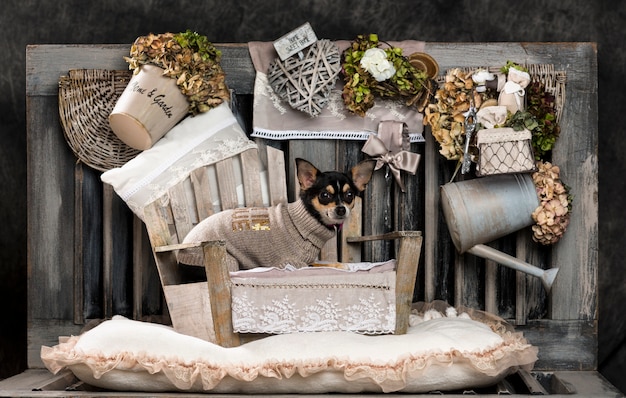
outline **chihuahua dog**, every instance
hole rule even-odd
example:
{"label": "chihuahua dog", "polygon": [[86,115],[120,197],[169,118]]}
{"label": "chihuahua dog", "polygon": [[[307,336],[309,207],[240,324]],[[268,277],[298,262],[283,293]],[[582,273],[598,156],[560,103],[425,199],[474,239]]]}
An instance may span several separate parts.
{"label": "chihuahua dog", "polygon": [[[215,214],[200,222],[185,238],[183,243],[193,243],[216,240],[225,240],[229,270],[248,269],[259,267],[277,267],[282,268],[289,264],[298,268],[310,265],[318,258],[321,249],[326,242],[335,237],[337,231],[350,215],[356,197],[365,189],[371,178],[376,162],[371,160],[364,160],[352,168],[350,174],[334,171],[322,172],[306,160],[298,158],[296,162],[297,173],[300,189],[298,201],[265,208],[256,207],[225,210]],[[179,250],[178,261],[184,264],[202,265],[202,254],[199,248]]]}

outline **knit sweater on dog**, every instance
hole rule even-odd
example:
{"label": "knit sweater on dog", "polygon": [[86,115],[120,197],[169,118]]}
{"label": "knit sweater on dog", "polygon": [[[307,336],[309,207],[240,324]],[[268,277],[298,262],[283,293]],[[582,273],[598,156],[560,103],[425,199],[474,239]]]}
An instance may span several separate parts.
{"label": "knit sweater on dog", "polygon": [[[308,212],[302,200],[267,208],[241,208],[222,211],[207,218],[194,227],[185,238],[183,243],[192,243],[216,240],[225,240],[230,271],[260,267],[284,267],[288,264],[298,267],[304,267],[316,260],[324,244],[336,235],[335,229],[324,225]],[[178,261],[184,264],[203,265],[201,249],[182,249],[178,254]]]}

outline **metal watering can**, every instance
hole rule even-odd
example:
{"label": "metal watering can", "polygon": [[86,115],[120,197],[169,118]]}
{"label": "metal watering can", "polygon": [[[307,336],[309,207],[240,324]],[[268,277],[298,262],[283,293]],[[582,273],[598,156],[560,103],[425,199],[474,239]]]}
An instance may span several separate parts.
{"label": "metal watering can", "polygon": [[558,272],[558,268],[544,270],[484,244],[534,224],[531,214],[540,205],[530,173],[514,174],[498,175],[446,184],[441,187],[441,200],[444,216],[454,244],[459,253],[469,253],[498,263],[511,268],[540,278],[545,289],[549,292]]}

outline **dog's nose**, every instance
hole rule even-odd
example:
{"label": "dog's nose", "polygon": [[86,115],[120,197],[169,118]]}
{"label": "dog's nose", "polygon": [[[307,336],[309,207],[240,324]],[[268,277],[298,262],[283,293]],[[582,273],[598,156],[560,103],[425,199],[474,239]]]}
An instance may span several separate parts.
{"label": "dog's nose", "polygon": [[345,216],[346,214],[346,210],[345,206],[337,206],[335,210],[335,213],[339,216]]}

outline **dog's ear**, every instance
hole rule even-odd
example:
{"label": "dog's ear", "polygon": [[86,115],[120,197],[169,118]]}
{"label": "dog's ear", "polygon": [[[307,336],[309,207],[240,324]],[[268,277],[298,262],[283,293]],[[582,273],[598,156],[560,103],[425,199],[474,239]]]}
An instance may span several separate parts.
{"label": "dog's ear", "polygon": [[367,159],[360,162],[355,166],[351,169],[352,179],[355,185],[360,192],[364,191],[372,176],[376,163],[376,161],[371,159]]}
{"label": "dog's ear", "polygon": [[297,177],[300,185],[300,190],[304,191],[308,189],[314,185],[320,172],[314,165],[309,162],[305,160],[300,158],[296,158]]}

